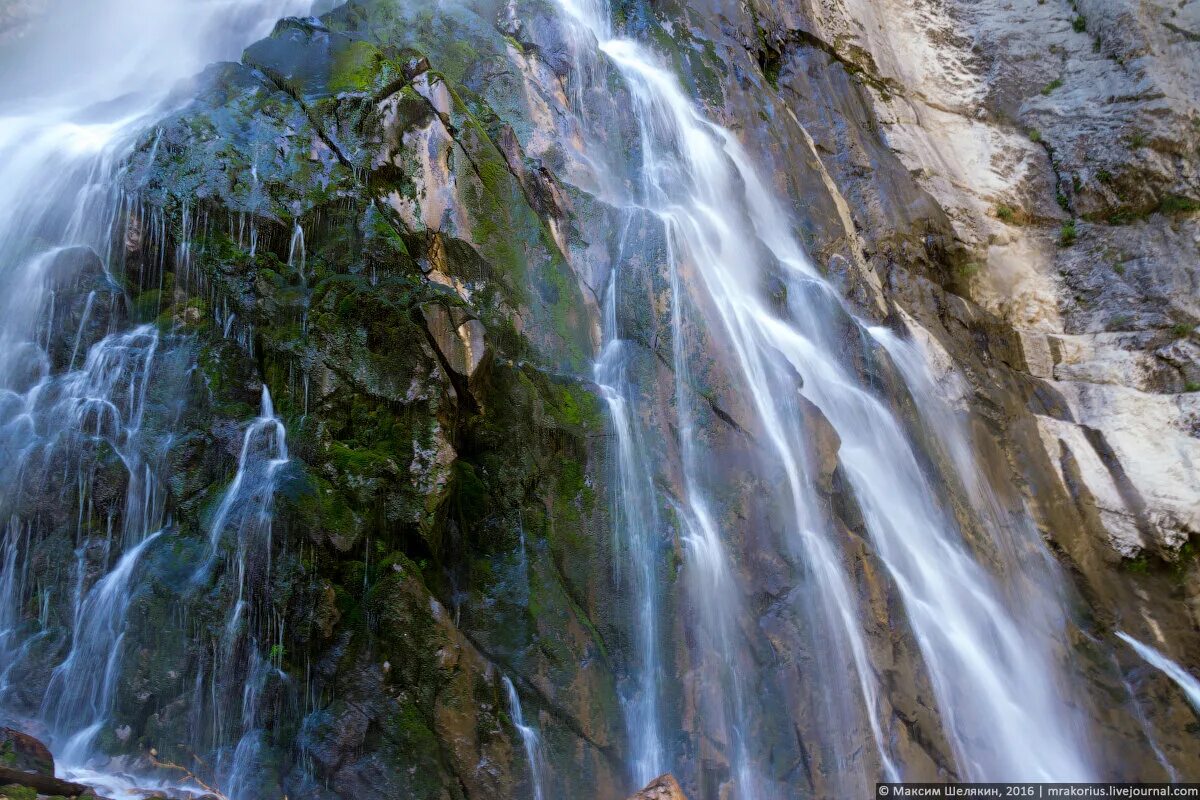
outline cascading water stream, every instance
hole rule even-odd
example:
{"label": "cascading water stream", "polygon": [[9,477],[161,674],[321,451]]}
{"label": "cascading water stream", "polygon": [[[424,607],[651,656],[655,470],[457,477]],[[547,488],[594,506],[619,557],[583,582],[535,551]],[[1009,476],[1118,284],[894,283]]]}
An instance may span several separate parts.
{"label": "cascading water stream", "polygon": [[1193,675],[1178,664],[1154,648],[1121,631],[1117,631],[1116,636],[1126,643],[1146,662],[1163,673],[1179,686],[1192,706],[1200,715],[1200,679]]}
{"label": "cascading water stream", "polygon": [[658,547],[656,539],[661,527],[644,440],[632,412],[634,396],[628,373],[629,368],[626,343],[616,336],[616,275],[610,280],[605,302],[605,328],[609,336],[595,365],[595,377],[607,405],[616,437],[616,474],[613,522],[617,540],[616,550],[631,564],[634,613],[631,623],[637,632],[633,687],[623,695],[628,733],[635,761],[633,767],[635,783],[643,785],[664,771],[668,760],[664,750],[659,709],[660,675],[658,622],[660,615],[655,573]]}
{"label": "cascading water stream", "polygon": [[521,738],[529,770],[532,787],[532,800],[546,800],[543,784],[544,758],[539,734],[536,728],[525,723],[519,696],[514,685],[508,676],[504,676],[502,680],[505,689],[510,717]]}
{"label": "cascading water stream", "polygon": [[[22,617],[32,591],[28,563],[35,542],[47,535],[39,502],[60,495],[77,502],[75,596],[64,621],[70,636],[65,658],[54,670],[40,705],[62,772],[90,779],[122,797],[127,788],[85,767],[93,741],[111,711],[136,566],[165,526],[164,494],[157,475],[170,437],[143,430],[149,404],[146,392],[160,366],[161,337],[155,326],[129,327],[122,246],[130,239],[130,227],[144,223],[120,188],[124,155],[153,120],[169,111],[174,85],[214,60],[236,56],[244,45],[266,34],[279,17],[308,10],[308,0],[82,0],[51,0],[43,10],[32,4],[29,33],[0,51],[0,228],[0,520],[0,592],[5,605],[0,617],[0,710],[8,712],[8,679],[38,641],[50,634],[48,610],[34,620]],[[112,453],[123,470],[123,499],[98,518],[93,493],[97,472],[110,462]],[[50,607],[49,589],[40,589],[43,610]],[[160,246],[167,238],[150,230]]]}
{"label": "cascading water stream", "polygon": [[[220,500],[209,525],[208,554],[192,579],[197,588],[206,583],[219,561],[223,563],[227,581],[233,582],[233,597],[227,609],[220,641],[214,645],[214,663],[208,674],[212,702],[213,744],[218,751],[217,778],[229,800],[249,800],[255,796],[252,779],[265,736],[259,701],[269,680],[287,680],[286,674],[279,668],[277,651],[264,652],[260,639],[267,627],[262,620],[272,607],[263,591],[270,585],[274,499],[280,472],[289,462],[285,425],[276,415],[269,390],[262,386],[260,413],[245,430],[235,475]],[[194,715],[202,714],[203,694],[197,691]],[[225,544],[230,557],[218,558]],[[282,640],[282,630],[275,634]]]}
{"label": "cascading water stream", "polygon": [[[840,437],[838,458],[864,517],[873,547],[892,578],[917,642],[963,779],[1086,779],[1092,770],[1071,706],[1056,687],[1053,637],[1064,617],[1052,593],[1020,610],[1044,615],[1019,628],[996,577],[981,567],[959,527],[939,507],[939,491],[925,474],[909,435],[876,389],[845,364],[851,359],[887,359],[816,271],[734,136],[704,119],[679,87],[678,80],[637,43],[610,35],[606,10],[562,0],[563,15],[576,26],[575,47],[596,47],[619,71],[632,96],[641,136],[641,191],[618,202],[654,214],[666,229],[671,286],[676,413],[683,474],[682,518],[697,602],[719,663],[736,665],[738,590],[714,498],[718,487],[695,426],[688,343],[700,324],[734,360],[738,387],[754,415],[766,469],[781,476],[776,501],[788,508],[790,537],[815,581],[803,604],[825,659],[816,675],[828,700],[826,730],[849,777],[842,790],[860,789],[876,777],[850,759],[856,743],[838,732],[855,730],[857,715],[873,733],[880,773],[891,778],[904,772],[894,765],[860,608],[834,531],[819,511],[800,396],[819,410]],[[733,666],[715,672],[725,700],[705,724],[724,731],[738,797],[748,800],[781,795],[753,767],[753,735],[742,678]],[[622,449],[634,450],[627,420],[638,416],[621,406],[626,392],[612,392],[614,372],[605,353],[597,367]],[[964,472],[969,492],[980,493],[966,443],[950,438],[941,445]],[[1035,539],[1002,548],[1045,563],[1049,558]],[[760,287],[769,276],[784,285],[782,308],[767,304]],[[635,476],[636,458],[620,457],[622,475]],[[608,341],[619,341],[609,318]],[[601,153],[589,153],[590,161],[605,163]]]}
{"label": "cascading water stream", "polygon": [[76,611],[71,648],[67,657],[53,672],[41,714],[52,731],[76,731],[64,742],[56,742],[60,757],[69,771],[84,764],[91,753],[94,740],[110,714],[118,676],[126,612],[132,599],[132,578],[141,555],[162,533],[156,532],[125,553],[114,568],[90,589]]}

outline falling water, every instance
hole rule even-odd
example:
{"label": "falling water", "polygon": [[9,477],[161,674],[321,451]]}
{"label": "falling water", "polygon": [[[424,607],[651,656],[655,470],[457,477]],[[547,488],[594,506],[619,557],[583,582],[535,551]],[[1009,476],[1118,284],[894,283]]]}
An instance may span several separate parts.
{"label": "falling water", "polygon": [[528,765],[533,792],[532,800],[544,800],[543,777],[543,758],[540,739],[537,729],[530,725],[525,725],[519,696],[513,683],[507,675],[502,680],[506,692],[510,718],[521,737]]}
{"label": "falling water", "polygon": [[156,532],[125,553],[114,568],[90,589],[75,612],[72,643],[67,658],[54,669],[41,713],[51,731],[59,732],[75,731],[64,741],[57,737],[55,742],[58,758],[64,763],[67,773],[86,763],[95,738],[109,718],[118,681],[126,613],[132,599],[134,571],[142,554],[162,533]]}
{"label": "falling water", "polygon": [[1122,631],[1116,631],[1117,637],[1128,644],[1139,656],[1149,664],[1162,672],[1180,687],[1191,705],[1200,713],[1200,680],[1195,676],[1154,648],[1143,643]]}
{"label": "falling water", "polygon": [[[816,493],[803,402],[810,403],[831,423],[840,440],[839,462],[865,520],[871,544],[892,578],[923,660],[962,779],[1084,779],[1092,772],[1070,705],[1055,687],[1054,633],[1061,630],[1062,613],[1052,592],[1034,609],[1045,616],[1018,624],[998,579],[980,566],[965,536],[940,507],[940,488],[926,474],[908,433],[877,389],[847,363],[887,359],[818,272],[794,237],[790,223],[731,133],[705,120],[656,58],[634,41],[610,37],[606,10],[561,0],[564,13],[620,72],[632,96],[641,132],[641,192],[616,200],[620,206],[653,212],[667,232],[675,380],[674,401],[683,478],[680,514],[689,550],[693,593],[718,666],[711,668],[721,697],[705,724],[725,734],[738,798],[753,800],[783,793],[760,777],[747,688],[737,667],[739,592],[718,507],[722,481],[697,427],[691,348],[700,325],[735,362],[737,388],[750,404],[763,461],[762,484],[777,487],[772,500],[787,511],[791,543],[811,574],[811,587],[797,603],[813,628],[819,668],[814,675],[826,700],[823,735],[831,739],[844,775],[842,791],[860,790],[875,778],[854,762],[856,718],[864,719],[874,738],[879,770],[886,776],[899,776],[885,735],[881,694],[842,547]],[[629,392],[612,389],[617,375],[606,351],[597,367],[622,448],[636,451],[627,421],[637,416],[621,406]],[[978,471],[962,441],[948,439],[941,444],[970,476]],[[1035,537],[1021,543],[1022,558],[1049,559]],[[774,279],[784,286],[772,303],[763,296],[763,282]],[[621,455],[622,478],[637,475],[637,458]],[[610,314],[607,340],[618,342]]]}
{"label": "falling water", "polygon": [[[274,499],[280,471],[289,461],[284,423],[276,416],[269,390],[263,385],[259,415],[246,427],[235,475],[222,496],[209,527],[209,553],[202,567],[194,574],[193,581],[198,583],[209,578],[224,544],[233,552],[223,560],[226,578],[233,583],[233,598],[227,609],[223,635],[216,654],[219,662],[210,672],[214,696],[221,698],[211,710],[216,720],[216,744],[220,753],[217,766],[219,778],[226,795],[233,800],[255,797],[253,777],[266,733],[262,726],[260,699],[267,684],[272,678],[287,679],[274,662],[274,657],[264,653],[261,642],[265,628],[261,619],[271,607],[270,598],[263,594],[270,585]],[[227,710],[240,709],[240,716],[228,726],[222,719]],[[237,739],[230,752],[227,745],[231,738]]]}
{"label": "falling water", "polygon": [[[243,436],[234,479],[224,493],[209,525],[208,556],[194,576],[195,581],[203,579],[212,565],[223,537],[232,528],[238,547],[240,571],[244,572],[245,550],[254,544],[251,540],[258,535],[270,536],[270,524],[273,505],[272,501],[277,470],[288,462],[285,428],[281,420],[276,417],[268,387],[262,387],[259,416],[250,423]],[[243,583],[239,582],[239,605],[235,610],[235,622],[241,611]]]}
{"label": "falling water", "polygon": [[[164,493],[157,475],[170,439],[145,431],[149,389],[160,365],[161,334],[152,326],[129,328],[124,266],[128,226],[145,224],[120,188],[125,155],[154,119],[168,112],[175,84],[213,60],[236,56],[247,43],[266,34],[279,17],[308,9],[305,0],[220,0],[200,3],[183,0],[50,0],[43,9],[29,3],[32,18],[27,36],[4,44],[0,61],[0,253],[0,520],[0,646],[0,685],[6,685],[34,641],[47,634],[48,611],[31,612],[30,593],[41,591],[41,609],[49,609],[50,590],[31,585],[29,556],[41,540],[56,535],[75,540],[74,595],[63,616],[70,633],[66,658],[54,669],[40,706],[62,771],[100,781],[100,774],[83,766],[95,737],[111,713],[127,609],[136,590],[133,579],[140,558],[164,528]],[[124,473],[124,496],[102,513],[92,495],[97,471],[111,452]],[[38,504],[59,495],[78,505],[75,531],[48,530]],[[147,231],[161,251],[167,231]],[[119,795],[126,789],[105,781]]]}
{"label": "falling water", "polygon": [[615,506],[612,517],[618,540],[618,550],[632,567],[633,628],[637,631],[633,687],[622,696],[634,762],[633,767],[635,783],[642,786],[664,771],[667,760],[663,747],[659,708],[660,678],[658,621],[660,614],[655,573],[658,546],[656,537],[661,527],[643,437],[633,413],[634,388],[630,382],[627,344],[616,336],[616,278],[610,279],[605,304],[605,329],[609,336],[595,365],[595,377],[605,399],[616,436],[616,481],[614,487]]}
{"label": "falling water", "polygon": [[[1174,782],[1179,780],[1179,774],[1164,752],[1136,694],[1133,686],[1125,675],[1121,674],[1121,684],[1124,689],[1129,700],[1129,707],[1133,717],[1141,729],[1156,760],[1163,769],[1170,781]],[[1112,660],[1116,673],[1121,673],[1119,664],[1114,654]]]}

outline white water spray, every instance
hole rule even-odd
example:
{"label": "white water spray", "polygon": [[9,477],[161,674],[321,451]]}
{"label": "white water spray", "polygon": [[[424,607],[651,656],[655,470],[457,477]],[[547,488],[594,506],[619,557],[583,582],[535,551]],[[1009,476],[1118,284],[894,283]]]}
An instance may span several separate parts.
{"label": "white water spray", "polygon": [[[788,514],[789,538],[815,583],[801,609],[818,631],[819,680],[829,704],[824,718],[846,792],[861,790],[876,778],[856,760],[856,715],[873,735],[879,772],[890,778],[903,773],[893,761],[882,700],[858,602],[836,531],[823,515],[816,491],[801,397],[820,411],[840,437],[839,463],[865,519],[872,546],[891,577],[920,650],[963,779],[1086,779],[1092,770],[1074,710],[1056,688],[1053,649],[1063,616],[1053,597],[1036,609],[1044,618],[1016,621],[1029,607],[1006,607],[997,579],[982,568],[955,522],[939,508],[939,491],[925,474],[909,436],[878,392],[847,365],[847,341],[860,341],[864,357],[884,358],[809,259],[791,232],[792,227],[732,134],[702,118],[672,75],[641,44],[610,36],[606,9],[561,0],[564,16],[593,37],[594,45],[619,70],[629,89],[641,132],[641,190],[617,202],[655,214],[667,232],[675,379],[675,410],[683,471],[682,516],[697,602],[718,665],[714,675],[724,697],[704,724],[724,730],[737,796],[746,800],[782,796],[783,789],[763,780],[744,678],[736,666],[739,594],[727,547],[731,532],[713,504],[722,487],[695,416],[691,339],[701,327],[734,362],[736,387],[748,404],[762,451],[762,482]],[[963,441],[949,440],[943,445],[970,477],[978,472]],[[769,304],[761,286],[769,278],[784,286],[782,303]],[[623,410],[609,399],[619,437]],[[1046,557],[1035,541],[1033,559]]]}
{"label": "white water spray", "polygon": [[[30,554],[41,536],[63,534],[31,525],[31,496],[52,486],[69,485],[80,506],[75,538],[80,544],[68,657],[55,669],[41,707],[62,770],[105,788],[104,794],[124,798],[132,787],[83,764],[111,710],[135,566],[162,527],[164,494],[156,474],[164,453],[150,451],[143,423],[161,341],[154,327],[127,329],[121,280],[128,237],[150,236],[162,248],[167,230],[134,228],[143,221],[120,189],[125,155],[152,121],[187,99],[186,91],[172,98],[177,83],[214,60],[236,57],[245,45],[268,33],[279,17],[308,10],[309,0],[51,0],[30,22],[28,34],[0,51],[0,219],[0,513],[0,541],[7,543],[0,564],[0,591],[14,595],[10,609],[28,608]],[[96,466],[106,447],[111,448],[126,471],[124,501],[104,519],[94,519],[91,494]],[[38,621],[0,618],[5,655],[0,660],[4,684],[46,625],[46,610]],[[102,551],[108,571],[88,589],[83,568],[97,545],[97,531],[106,531]]]}
{"label": "white water spray", "polygon": [[1200,713],[1200,679],[1166,656],[1156,649],[1143,643],[1124,632],[1116,631],[1117,637],[1128,644],[1143,660],[1163,673],[1179,686],[1191,705]]}
{"label": "white water spray", "polygon": [[539,734],[536,728],[525,723],[519,696],[513,683],[508,676],[503,676],[502,681],[506,693],[510,717],[521,738],[529,770],[533,793],[531,800],[546,800],[543,785],[543,753]]}

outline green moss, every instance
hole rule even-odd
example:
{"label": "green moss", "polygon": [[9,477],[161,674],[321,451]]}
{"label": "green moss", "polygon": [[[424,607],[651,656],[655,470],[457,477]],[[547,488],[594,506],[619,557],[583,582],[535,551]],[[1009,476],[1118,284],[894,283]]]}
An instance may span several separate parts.
{"label": "green moss", "polygon": [[0,797],[8,798],[8,800],[37,800],[38,794],[36,790],[30,787],[22,786],[12,784],[0,788]]}
{"label": "green moss", "polygon": [[1147,556],[1143,555],[1134,558],[1124,559],[1121,563],[1122,569],[1129,573],[1138,574],[1146,574],[1149,570],[1149,560]]}
{"label": "green moss", "polygon": [[769,51],[770,55],[763,61],[762,68],[764,77],[772,88],[778,90],[778,81],[781,69],[781,59],[778,54],[773,51]]}
{"label": "green moss", "polygon": [[1188,393],[1200,392],[1200,382],[1189,381],[1185,383],[1184,391]]}
{"label": "green moss", "polygon": [[1200,550],[1193,541],[1189,540],[1182,545],[1173,564],[1173,569],[1177,578],[1183,578],[1192,564],[1196,560]]}
{"label": "green moss", "polygon": [[576,385],[562,386],[555,399],[558,419],[567,425],[594,429],[604,425],[604,412],[599,399],[596,395]]}
{"label": "green moss", "polygon": [[1119,330],[1124,329],[1131,325],[1134,320],[1133,316],[1126,314],[1117,314],[1110,319],[1107,327],[1111,330]]}
{"label": "green moss", "polygon": [[334,92],[361,92],[370,90],[383,62],[383,55],[373,44],[363,41],[354,41],[335,54],[328,87]]}
{"label": "green moss", "polygon": [[1158,211],[1165,214],[1180,215],[1194,213],[1200,211],[1200,203],[1190,198],[1174,195],[1166,195],[1160,202],[1158,206]]}
{"label": "green moss", "polygon": [[1086,18],[1082,15],[1077,15],[1072,21],[1072,27],[1075,32],[1081,33],[1086,31],[1087,27]]}
{"label": "green moss", "polygon": [[1063,82],[1061,78],[1056,78],[1041,89],[1041,94],[1048,97],[1052,92],[1063,85]]}
{"label": "green moss", "polygon": [[477,69],[480,65],[482,60],[481,54],[467,40],[459,38],[450,41],[438,55],[437,65],[439,70],[449,79],[456,83],[462,83],[473,69]]}
{"label": "green moss", "polygon": [[459,458],[451,466],[451,477],[445,505],[447,515],[456,522],[460,529],[474,538],[478,539],[477,525],[492,511],[488,487],[481,478],[474,465]]}
{"label": "green moss", "polygon": [[979,272],[981,268],[979,262],[967,261],[957,265],[955,271],[959,278],[964,279],[969,279]]}
{"label": "green moss", "polygon": [[1030,129],[1028,132],[1028,136],[1031,141],[1039,144],[1042,140],[1042,136],[1039,130],[1035,129]]}

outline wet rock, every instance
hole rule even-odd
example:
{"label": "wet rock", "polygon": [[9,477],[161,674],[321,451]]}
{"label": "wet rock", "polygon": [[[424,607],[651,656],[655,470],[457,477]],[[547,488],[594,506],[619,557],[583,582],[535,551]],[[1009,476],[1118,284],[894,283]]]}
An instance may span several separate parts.
{"label": "wet rock", "polygon": [[0,786],[12,786],[25,787],[39,794],[53,795],[72,798],[77,797],[96,797],[94,791],[88,786],[58,779],[50,775],[28,773],[6,767],[0,766]]}
{"label": "wet rock", "polygon": [[48,328],[46,335],[49,356],[54,367],[61,369],[73,365],[77,368],[82,366],[91,347],[127,319],[126,301],[121,288],[106,271],[99,255],[89,248],[71,247],[53,254],[50,263],[45,267],[44,280],[50,296],[49,307],[43,311],[43,318]]}
{"label": "wet rock", "polygon": [[54,776],[54,759],[48,748],[39,740],[32,736],[10,728],[0,727],[0,765],[16,770]]}
{"label": "wet rock", "polygon": [[655,779],[640,791],[630,796],[627,800],[687,800],[685,794],[673,775],[668,773]]}

